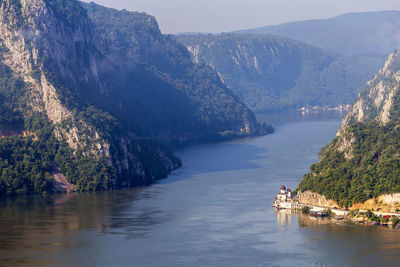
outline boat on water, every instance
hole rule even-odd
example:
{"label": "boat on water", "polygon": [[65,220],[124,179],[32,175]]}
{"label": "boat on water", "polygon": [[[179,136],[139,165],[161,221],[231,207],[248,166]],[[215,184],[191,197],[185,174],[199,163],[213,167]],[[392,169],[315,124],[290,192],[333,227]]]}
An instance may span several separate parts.
{"label": "boat on water", "polygon": [[325,217],[327,216],[326,212],[322,211],[310,211],[310,216],[313,217],[319,217],[323,218],[321,217]]}

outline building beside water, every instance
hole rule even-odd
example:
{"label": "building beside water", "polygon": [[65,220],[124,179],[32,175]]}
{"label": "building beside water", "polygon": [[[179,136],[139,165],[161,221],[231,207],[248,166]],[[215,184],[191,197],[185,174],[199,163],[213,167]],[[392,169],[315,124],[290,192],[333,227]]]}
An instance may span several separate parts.
{"label": "building beside water", "polygon": [[275,200],[273,206],[278,209],[299,209],[301,208],[297,198],[292,195],[292,192],[290,188],[286,188],[283,184],[280,189],[280,192],[276,195]]}

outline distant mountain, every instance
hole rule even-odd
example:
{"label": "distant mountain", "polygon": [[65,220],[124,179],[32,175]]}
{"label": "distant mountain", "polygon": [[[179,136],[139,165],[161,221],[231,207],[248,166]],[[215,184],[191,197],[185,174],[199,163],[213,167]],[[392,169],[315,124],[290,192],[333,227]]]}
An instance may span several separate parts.
{"label": "distant mountain", "polygon": [[161,34],[156,20],[147,14],[109,9],[93,4],[86,4],[73,0],[9,0],[0,2],[0,130],[0,196],[52,192],[54,182],[68,183],[64,187],[82,190],[99,190],[147,184],[164,177],[180,166],[180,160],[173,156],[169,148],[205,141],[260,134],[264,129],[256,121],[254,114],[234,96],[211,68],[194,64],[187,49],[171,37]]}
{"label": "distant mountain", "polygon": [[328,50],[336,52],[348,56],[369,53],[375,53],[388,55],[398,48],[400,48],[400,11],[383,11],[379,12],[350,13],[328,19],[310,20],[286,23],[274,26],[268,26],[255,29],[243,30],[235,33],[254,34],[272,34],[287,37]]}
{"label": "distant mountain", "polygon": [[239,97],[243,101],[255,111],[274,111],[288,109],[294,109],[309,105],[332,106],[353,102],[359,92],[374,73],[383,66],[386,56],[375,54],[360,55],[346,58],[334,53],[323,50],[319,48],[286,38],[270,35],[221,34],[217,35],[199,35],[180,35],[175,37],[185,45],[192,54],[195,62],[211,66],[218,72],[224,81]]}
{"label": "distant mountain", "polygon": [[[390,55],[385,65],[368,83],[366,89],[362,91],[348,114],[343,120],[336,138],[320,152],[321,161],[310,167],[310,173],[305,175],[298,187],[301,198],[306,191],[321,194],[320,198],[313,194],[305,194],[312,197],[307,200],[316,203],[323,199],[333,200],[343,207],[350,207],[364,209],[380,209],[393,212],[399,208],[400,194],[400,92],[400,50]],[[388,194],[398,193],[392,196]]]}
{"label": "distant mountain", "polygon": [[193,63],[190,54],[185,47],[171,36],[161,34],[157,23],[154,18],[146,14],[106,8],[93,3],[87,4],[81,3],[87,11],[89,17],[94,24],[94,28],[97,38],[97,46],[100,51],[109,62],[113,62],[116,72],[109,74],[105,65],[105,78],[114,92],[117,106],[135,120],[142,133],[164,143],[180,145],[194,143],[206,140],[222,138],[230,135],[237,136],[258,134],[261,130],[252,112],[226,87],[212,68],[198,65]]}

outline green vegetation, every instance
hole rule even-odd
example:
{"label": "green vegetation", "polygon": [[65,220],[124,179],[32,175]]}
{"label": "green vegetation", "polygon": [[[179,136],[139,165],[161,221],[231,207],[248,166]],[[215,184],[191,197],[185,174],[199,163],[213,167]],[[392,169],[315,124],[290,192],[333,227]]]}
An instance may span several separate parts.
{"label": "green vegetation", "polygon": [[63,0],[44,0],[46,4],[54,13],[57,19],[62,21],[65,23],[64,26],[73,27],[77,26],[86,15],[86,13],[84,9],[80,6],[78,1],[76,0],[71,0],[67,1]]}
{"label": "green vegetation", "polygon": [[375,215],[371,210],[367,210],[366,214],[365,212],[365,217],[369,219],[368,220],[373,222],[380,223],[387,223],[389,222],[389,218],[384,217]]}
{"label": "green vegetation", "polygon": [[338,140],[336,137],[322,155],[321,161],[311,166],[311,173],[304,176],[303,180],[297,188],[301,191],[312,190],[338,202],[340,205],[348,207],[355,203],[363,202],[371,198],[377,197],[382,194],[400,192],[400,156],[397,151],[400,151],[400,134],[398,122],[394,121],[385,126],[381,126],[374,122],[363,124],[353,124],[347,129],[347,133],[354,135],[356,141],[352,148],[354,157],[350,160],[346,160],[344,153],[338,151]]}
{"label": "green vegetation", "polygon": [[[152,136],[162,143],[167,143],[173,147],[202,141],[216,140],[270,131],[270,129],[261,129],[257,123],[254,114],[243,104],[226,87],[212,68],[194,64],[189,53],[185,47],[170,36],[162,35],[154,18],[143,13],[120,11],[103,7],[92,3],[88,4],[82,3],[95,26],[96,34],[99,38],[99,49],[105,55],[112,55],[122,67],[118,72],[106,72],[103,76],[112,87],[114,92],[112,98],[107,100],[104,108],[112,115],[123,113],[126,124],[133,124],[139,121],[136,125],[144,136]],[[247,121],[251,127],[251,132],[242,131],[243,127]],[[116,111],[109,108],[123,106]]]}
{"label": "green vegetation", "polygon": [[399,223],[400,222],[400,218],[396,217],[392,217],[390,220],[391,224],[392,222],[392,227],[396,227]]}
{"label": "green vegetation", "polygon": [[[14,76],[11,70],[3,64],[0,64],[0,125],[6,123],[10,124],[11,123],[19,122],[23,121],[23,117],[19,109],[24,106],[26,101],[24,93],[25,85],[22,80]],[[2,58],[2,54],[5,50],[4,46],[0,45],[0,58]]]}
{"label": "green vegetation", "polygon": [[301,213],[304,214],[309,214],[311,209],[310,208],[309,206],[304,206],[303,208],[302,206]]}
{"label": "green vegetation", "polygon": [[[20,16],[20,1],[12,0],[12,7],[5,6],[3,12],[15,21],[11,28],[17,33],[24,32],[29,37],[29,28],[41,29],[40,38],[25,38],[26,50],[36,48],[39,56],[36,62],[32,62],[31,77],[39,81],[43,75],[56,90],[57,97],[71,113],[63,116],[62,121],[57,123],[49,121],[45,113],[47,104],[58,104],[52,97],[46,98],[20,79],[20,73],[15,73],[0,63],[0,131],[6,126],[15,128],[14,136],[0,138],[0,196],[23,195],[34,193],[47,193],[52,191],[52,176],[58,170],[81,191],[96,190],[149,184],[168,175],[171,171],[181,165],[181,161],[172,155],[171,148],[209,140],[217,140],[260,133],[264,130],[256,121],[255,116],[221,81],[216,72],[211,68],[194,64],[186,48],[169,36],[162,35],[155,20],[146,14],[109,9],[93,4],[81,3],[75,0],[44,0],[50,11],[45,15],[54,16],[51,27],[23,24],[36,23],[41,20],[26,20]],[[57,45],[57,52],[47,50]],[[1,49],[0,54],[14,52]],[[265,127],[265,132],[272,129]]]}
{"label": "green vegetation", "polygon": [[323,50],[319,48],[281,37],[268,35],[238,35],[234,34],[206,35],[193,35],[175,36],[178,40],[195,52],[194,59],[203,64],[210,65],[222,75],[225,82],[239,97],[243,101],[255,111],[273,111],[298,108],[311,105],[326,106],[335,106],[352,102],[371,76],[383,66],[386,56],[377,54],[358,55],[347,58]]}
{"label": "green vegetation", "polygon": [[[399,84],[397,78],[397,74],[400,68],[400,55],[398,50],[389,57],[389,58],[385,66],[368,84],[367,88],[361,92],[355,107],[361,107],[361,111],[355,108],[350,113],[345,119],[339,135],[327,146],[322,149],[319,155],[322,160],[310,167],[310,173],[305,175],[298,188],[301,192],[308,190],[322,194],[327,198],[335,200],[342,206],[349,207],[356,203],[362,203],[369,199],[385,194],[400,193],[400,96],[398,92]],[[384,109],[387,104],[389,104],[390,109]],[[381,119],[387,115],[389,120]],[[375,204],[383,204],[375,200]]]}
{"label": "green vegetation", "polygon": [[1,172],[0,183],[0,196],[21,195],[34,192],[39,193],[49,192],[52,190],[51,181],[51,163],[49,159],[42,154],[38,152],[39,145],[30,138],[14,137],[9,137],[7,138],[0,139],[0,168]]}
{"label": "green vegetation", "polygon": [[56,139],[53,134],[53,126],[47,122],[45,118],[39,115],[36,115],[26,120],[25,125],[27,130],[35,133],[35,137],[27,137],[15,136],[0,139],[0,167],[1,171],[0,184],[0,196],[23,195],[34,193],[45,193],[52,192],[52,174],[55,170],[55,166],[59,166],[62,172],[71,183],[76,184],[80,191],[107,189],[109,186],[107,181],[115,175],[113,169],[107,166],[105,160],[95,160],[94,158],[86,156],[82,151],[74,152],[67,144]]}
{"label": "green vegetation", "polygon": [[331,209],[327,209],[326,214],[327,217],[331,217],[336,215],[335,214]]}
{"label": "green vegetation", "polygon": [[362,221],[366,220],[368,225],[368,222],[374,222],[378,224],[385,224],[389,223],[389,220],[394,228],[397,225],[400,220],[398,217],[393,217],[378,215],[374,214],[371,210],[367,210],[366,212],[361,212],[357,210],[358,211],[351,211],[347,216],[356,220],[357,221],[361,219],[361,221]]}

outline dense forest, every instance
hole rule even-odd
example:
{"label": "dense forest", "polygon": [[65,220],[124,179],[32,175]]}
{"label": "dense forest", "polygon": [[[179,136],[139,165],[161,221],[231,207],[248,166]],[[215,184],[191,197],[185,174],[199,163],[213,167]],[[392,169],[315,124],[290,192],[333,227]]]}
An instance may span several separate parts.
{"label": "dense forest", "polygon": [[347,130],[352,133],[356,141],[352,148],[352,152],[355,156],[351,160],[346,159],[344,152],[338,151],[338,142],[336,138],[322,153],[322,158],[320,162],[311,166],[310,173],[305,176],[297,188],[301,191],[305,191],[310,190],[321,194],[328,198],[336,201],[341,205],[347,207],[357,203],[361,203],[371,198],[377,197],[383,194],[400,192],[400,156],[398,152],[400,149],[400,131],[398,125],[394,121],[385,126],[380,126],[376,123],[372,123],[364,124],[357,123],[351,125]]}
{"label": "dense forest", "polygon": [[125,10],[119,11],[103,7],[93,3],[87,4],[82,3],[95,26],[95,30],[99,38],[99,48],[106,57],[111,57],[118,62],[119,73],[123,75],[119,80],[114,77],[108,77],[108,81],[112,86],[114,91],[112,97],[122,106],[119,110],[128,114],[133,120],[142,122],[138,125],[145,135],[156,137],[159,141],[169,143],[182,142],[184,136],[187,142],[211,139],[218,139],[222,136],[230,135],[237,136],[249,134],[243,130],[243,126],[247,121],[251,127],[252,134],[262,131],[257,124],[254,115],[225,85],[211,68],[193,63],[190,54],[185,47],[171,36],[162,35],[154,18],[142,13],[129,12]]}
{"label": "dense forest", "polygon": [[330,199],[337,201],[340,205],[348,207],[356,203],[362,203],[367,200],[384,194],[400,192],[400,98],[398,90],[400,86],[397,78],[400,70],[400,53],[397,51],[389,57],[385,66],[368,84],[367,88],[361,92],[351,111],[344,119],[342,125],[336,138],[328,145],[321,150],[320,154],[321,160],[310,167],[310,173],[306,174],[297,189],[303,192],[308,190],[319,193]]}
{"label": "dense forest", "polygon": [[[33,193],[48,193],[53,191],[53,176],[58,170],[80,191],[109,189],[149,184],[166,176],[181,165],[180,160],[173,156],[172,149],[194,143],[267,133],[272,128],[257,124],[255,116],[223,83],[215,71],[210,68],[193,63],[187,49],[173,38],[162,34],[155,19],[147,14],[109,9],[93,4],[81,3],[75,0],[34,0],[22,1],[1,1],[0,26],[3,30],[0,39],[3,44],[0,55],[0,135],[6,127],[8,134],[0,139],[0,196],[21,195]],[[16,62],[21,58],[27,58],[22,62]]]}

